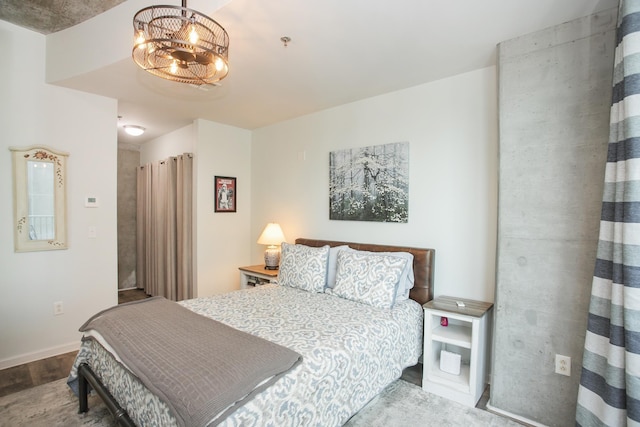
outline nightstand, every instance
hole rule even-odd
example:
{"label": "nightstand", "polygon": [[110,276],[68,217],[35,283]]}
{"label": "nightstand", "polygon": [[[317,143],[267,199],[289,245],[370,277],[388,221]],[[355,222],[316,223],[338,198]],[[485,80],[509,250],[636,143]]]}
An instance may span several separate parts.
{"label": "nightstand", "polygon": [[[424,327],[423,379],[422,386],[424,390],[472,407],[476,405],[482,394],[487,383],[486,376],[488,342],[490,321],[489,314],[493,307],[492,303],[477,301],[445,296],[441,296],[423,305],[425,318]],[[441,322],[442,318],[447,318],[446,322]]]}
{"label": "nightstand", "polygon": [[266,267],[262,264],[260,265],[255,265],[251,266],[239,267],[240,277],[240,288],[243,289],[267,283],[277,283],[278,270],[269,270],[264,268]]}

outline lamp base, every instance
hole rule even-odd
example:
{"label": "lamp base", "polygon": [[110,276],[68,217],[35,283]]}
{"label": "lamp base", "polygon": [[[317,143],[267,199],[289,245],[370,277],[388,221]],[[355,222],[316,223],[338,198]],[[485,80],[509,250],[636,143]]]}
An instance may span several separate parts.
{"label": "lamp base", "polygon": [[265,265],[265,269],[270,270],[274,270],[278,269],[279,265],[280,257],[280,249],[275,246],[267,248],[264,254]]}

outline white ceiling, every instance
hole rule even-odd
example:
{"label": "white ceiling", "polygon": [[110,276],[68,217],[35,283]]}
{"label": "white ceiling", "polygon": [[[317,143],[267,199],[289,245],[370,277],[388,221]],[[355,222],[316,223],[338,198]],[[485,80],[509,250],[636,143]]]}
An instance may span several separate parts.
{"label": "white ceiling", "polygon": [[[377,0],[232,0],[218,11],[198,10],[209,15],[225,27],[230,37],[230,72],[220,87],[209,87],[206,91],[184,84],[168,82],[138,69],[129,57],[105,67],[64,81],[64,86],[118,99],[121,124],[140,124],[148,129],[144,136],[134,139],[119,132],[119,142],[140,143],[190,123],[198,117],[242,128],[253,129],[350,102],[406,88],[495,64],[497,43],[615,6],[618,0],[460,0],[456,1],[404,0],[387,1]],[[279,39],[283,36],[292,37],[287,48]]]}

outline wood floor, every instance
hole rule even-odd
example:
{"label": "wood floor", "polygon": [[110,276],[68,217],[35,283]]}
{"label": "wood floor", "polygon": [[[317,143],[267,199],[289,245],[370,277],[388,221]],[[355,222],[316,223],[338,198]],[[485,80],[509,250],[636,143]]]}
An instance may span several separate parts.
{"label": "wood floor", "polygon": [[119,291],[118,294],[118,304],[122,304],[128,302],[144,299],[150,297],[141,289],[127,289],[129,290]]}
{"label": "wood floor", "polygon": [[[78,351],[76,351],[60,355],[5,369],[0,370],[0,397],[53,381],[68,377],[68,376]],[[118,292],[118,304],[146,298],[148,297],[143,290],[134,289]]]}
{"label": "wood floor", "polygon": [[72,352],[5,369],[0,371],[0,397],[53,381],[64,378],[68,376],[77,352]]}

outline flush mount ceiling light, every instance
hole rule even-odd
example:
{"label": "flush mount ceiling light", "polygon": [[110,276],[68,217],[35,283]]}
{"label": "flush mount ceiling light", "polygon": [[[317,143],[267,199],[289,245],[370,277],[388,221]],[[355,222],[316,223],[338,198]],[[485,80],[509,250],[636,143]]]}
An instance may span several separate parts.
{"label": "flush mount ceiling light", "polygon": [[144,127],[135,125],[124,125],[123,127],[126,133],[133,136],[138,136],[142,135],[145,131],[146,130]]}
{"label": "flush mount ceiling light", "polygon": [[228,54],[229,38],[225,29],[212,19],[201,13],[186,7],[186,0],[182,0],[182,6],[152,6],[139,10],[133,18],[134,35],[133,60],[143,69],[157,76],[168,80],[199,85],[212,84],[226,77],[228,73]]}

